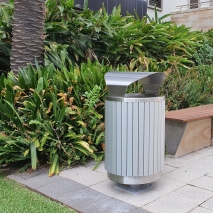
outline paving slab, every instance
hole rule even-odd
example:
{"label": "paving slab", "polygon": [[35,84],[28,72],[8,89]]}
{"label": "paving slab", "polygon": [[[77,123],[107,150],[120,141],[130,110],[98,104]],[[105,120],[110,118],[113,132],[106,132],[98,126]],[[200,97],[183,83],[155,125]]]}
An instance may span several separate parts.
{"label": "paving slab", "polygon": [[211,191],[213,191],[213,177],[206,176],[202,176],[202,177],[190,183],[191,185],[201,188]]}
{"label": "paving slab", "polygon": [[[104,200],[94,204],[85,209],[84,208],[84,213],[95,213],[93,212],[102,213],[131,213],[137,210],[138,210],[138,208],[134,206],[118,200],[113,198],[109,198],[109,199]],[[96,211],[93,210],[96,209]]]}
{"label": "paving slab", "polygon": [[212,198],[208,200],[201,205],[201,207],[203,207],[212,211],[213,211],[213,198]]}
{"label": "paving slab", "polygon": [[185,183],[180,182],[161,177],[159,180],[151,184],[152,185],[145,190],[144,190],[139,193],[135,194],[134,195],[129,192],[126,191],[118,188],[116,183],[113,182],[109,180],[100,183],[92,186],[91,188],[109,196],[113,197],[117,199],[133,205],[138,207],[142,207],[146,204],[151,202],[162,196],[171,192],[185,185]]}
{"label": "paving slab", "polygon": [[46,173],[36,176],[33,177],[25,180],[24,185],[28,186],[29,188],[36,189],[40,187],[45,186],[49,184],[56,184],[54,183],[58,181],[62,179],[58,176],[49,177],[48,174],[49,173]]}
{"label": "paving slab", "polygon": [[[180,159],[193,161],[197,161],[204,158],[205,156],[206,158],[206,153],[205,152],[201,152],[199,149],[198,151],[194,152],[191,153],[183,156],[178,159]],[[212,152],[208,152],[208,155],[212,154]]]}
{"label": "paving slab", "polygon": [[168,195],[160,198],[144,206],[143,208],[153,213],[187,213],[193,209],[197,207],[197,205],[190,203],[187,202],[173,197],[171,197]]}
{"label": "paving slab", "polygon": [[92,171],[94,171],[102,173],[106,175],[107,175],[107,170],[106,172],[104,162],[102,162],[96,167],[98,168],[93,168],[95,167],[97,163],[95,162],[87,165],[85,165],[86,167],[87,168],[91,170]]}
{"label": "paving slab", "polygon": [[213,162],[213,155],[209,155],[204,158],[202,159],[204,159],[211,163]]}
{"label": "paving slab", "polygon": [[146,210],[141,208],[136,208],[138,209],[130,213],[152,213]]}
{"label": "paving slab", "polygon": [[180,169],[178,169],[169,173],[165,174],[164,177],[174,180],[186,183],[189,183],[203,176],[203,174],[200,174],[192,171],[188,171],[182,168]]}
{"label": "paving slab", "polygon": [[37,176],[39,176],[45,173],[46,174],[48,174],[48,168],[41,168],[41,169],[30,172],[26,172],[16,173],[16,177],[17,176],[25,180],[27,180]]}
{"label": "paving slab", "polygon": [[25,183],[25,179],[24,179],[20,177],[15,174],[12,174],[7,176],[8,178],[17,182],[21,184],[24,184]]}
{"label": "paving slab", "polygon": [[47,196],[53,198],[51,199],[59,200],[60,198],[70,194],[72,192],[76,192],[80,190],[85,188],[85,186],[81,184],[79,184],[69,179],[68,179],[61,177],[59,177],[61,178],[57,181],[47,184],[36,189],[39,192]]}
{"label": "paving slab", "polygon": [[67,177],[70,176],[71,178],[71,176],[84,174],[92,171],[92,169],[89,169],[84,166],[78,166],[80,167],[75,167],[68,169],[65,170],[60,172],[59,175],[63,177]]}
{"label": "paving slab", "polygon": [[197,161],[191,164],[187,165],[181,168],[184,170],[188,172],[193,172],[201,175],[202,176],[211,172],[213,172],[213,164],[212,164],[208,162],[204,162],[206,161],[202,159],[202,160]]}
{"label": "paving slab", "polygon": [[213,146],[209,146],[209,147],[204,148],[197,151],[195,152],[202,154],[206,155],[204,156],[213,155]]}
{"label": "paving slab", "polygon": [[184,166],[193,162],[193,161],[182,159],[178,158],[166,157],[165,160],[165,165],[174,166],[172,167],[180,168]]}
{"label": "paving slab", "polygon": [[70,175],[68,171],[65,175],[65,172],[59,175],[61,176],[72,180],[78,183],[82,184],[86,186],[89,186],[99,183],[108,179],[107,175],[105,174],[94,171],[90,171],[90,172],[74,175]]}
{"label": "paving slab", "polygon": [[89,188],[85,188],[76,192],[72,193],[62,196],[59,198],[58,199],[60,202],[65,204],[79,211],[84,212],[84,209],[87,208],[93,204],[110,198],[110,197],[96,191]]}
{"label": "paving slab", "polygon": [[196,207],[196,208],[189,212],[190,213],[213,213],[213,211],[209,210],[205,208],[200,207]]}
{"label": "paving slab", "polygon": [[172,197],[178,198],[178,199],[186,201],[190,203],[192,203],[198,205],[202,204],[204,202],[209,199],[213,197],[213,192],[199,188],[198,188],[194,186],[187,185],[169,194]]}
{"label": "paving slab", "polygon": [[177,169],[177,168],[172,166],[166,165],[164,165],[164,169],[162,174],[164,175],[168,173]]}
{"label": "paving slab", "polygon": [[209,172],[211,173],[207,173],[206,176],[209,176],[213,178],[213,172]]}
{"label": "paving slab", "polygon": [[123,191],[119,190],[116,186],[118,185],[116,183],[111,181],[112,180],[108,180],[101,182],[92,186],[90,186],[90,188],[95,190],[106,195],[113,197],[118,197],[116,196],[122,192],[123,194]]}

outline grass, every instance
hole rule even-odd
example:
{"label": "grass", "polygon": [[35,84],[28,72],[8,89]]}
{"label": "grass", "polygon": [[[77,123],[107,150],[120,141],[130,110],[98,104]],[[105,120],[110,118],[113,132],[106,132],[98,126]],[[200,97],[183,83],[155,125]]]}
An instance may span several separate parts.
{"label": "grass", "polygon": [[48,198],[36,193],[25,188],[19,184],[13,181],[8,179],[8,178],[1,174],[0,175],[0,212],[3,213],[56,213],[75,213],[77,212],[73,210],[49,199]]}

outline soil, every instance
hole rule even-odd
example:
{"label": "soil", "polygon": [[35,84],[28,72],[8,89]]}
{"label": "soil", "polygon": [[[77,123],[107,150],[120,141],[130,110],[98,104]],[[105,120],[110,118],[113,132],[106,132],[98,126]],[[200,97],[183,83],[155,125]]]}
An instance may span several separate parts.
{"label": "soil", "polygon": [[[4,165],[0,165],[0,175],[6,176],[16,173],[20,173],[24,172],[30,174],[34,172],[36,171],[32,170],[33,169],[29,167],[25,168],[26,166],[26,162],[25,164],[21,164],[20,162],[17,163]],[[50,166],[46,164],[44,165],[42,165],[38,166],[37,170],[44,168],[48,168]]]}

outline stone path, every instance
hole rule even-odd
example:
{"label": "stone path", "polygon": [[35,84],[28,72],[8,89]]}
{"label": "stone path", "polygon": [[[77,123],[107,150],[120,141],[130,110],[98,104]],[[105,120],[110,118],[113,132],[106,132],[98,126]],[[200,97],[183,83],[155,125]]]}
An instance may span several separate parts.
{"label": "stone path", "polygon": [[62,171],[59,175],[51,178],[48,177],[48,171],[44,169],[37,171],[32,174],[24,173],[7,176],[33,190],[71,207],[79,212],[86,213],[146,213],[150,212],[157,213],[213,213],[213,147],[211,146],[176,159],[168,154],[165,159],[165,167],[161,178],[149,187],[134,189],[131,192],[123,187],[111,181],[107,178],[107,174],[104,168],[104,162],[94,171],[93,170],[95,163],[93,162],[83,166]]}

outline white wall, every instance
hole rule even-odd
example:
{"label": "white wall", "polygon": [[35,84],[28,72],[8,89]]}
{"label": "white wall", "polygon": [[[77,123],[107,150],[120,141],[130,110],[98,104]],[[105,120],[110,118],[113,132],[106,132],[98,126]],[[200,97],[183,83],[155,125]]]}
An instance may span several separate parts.
{"label": "white wall", "polygon": [[[179,6],[186,5],[181,8],[182,12],[183,10],[187,10],[189,9],[188,5],[189,5],[190,0],[162,0],[162,10],[158,10],[158,16],[160,17],[166,14],[170,14],[171,12],[175,12],[180,11],[180,8],[176,7]],[[147,11],[148,15],[152,18],[154,17],[154,9],[148,7]],[[200,5],[200,7],[209,7],[209,3],[204,3],[206,2],[210,1],[208,0],[199,0],[200,3],[203,3],[203,4]],[[169,17],[167,17],[166,21],[170,21],[171,19],[170,15]]]}
{"label": "white wall", "polygon": [[[176,6],[181,5],[186,5],[188,4],[188,0],[161,0],[163,1],[162,4],[162,11],[160,10],[158,10],[158,16],[160,17],[164,15],[169,14],[172,12],[176,11]],[[148,7],[147,12],[148,14],[151,18],[154,17],[154,9]],[[171,19],[170,15],[169,17],[166,17],[168,18],[164,20],[170,21]]]}

